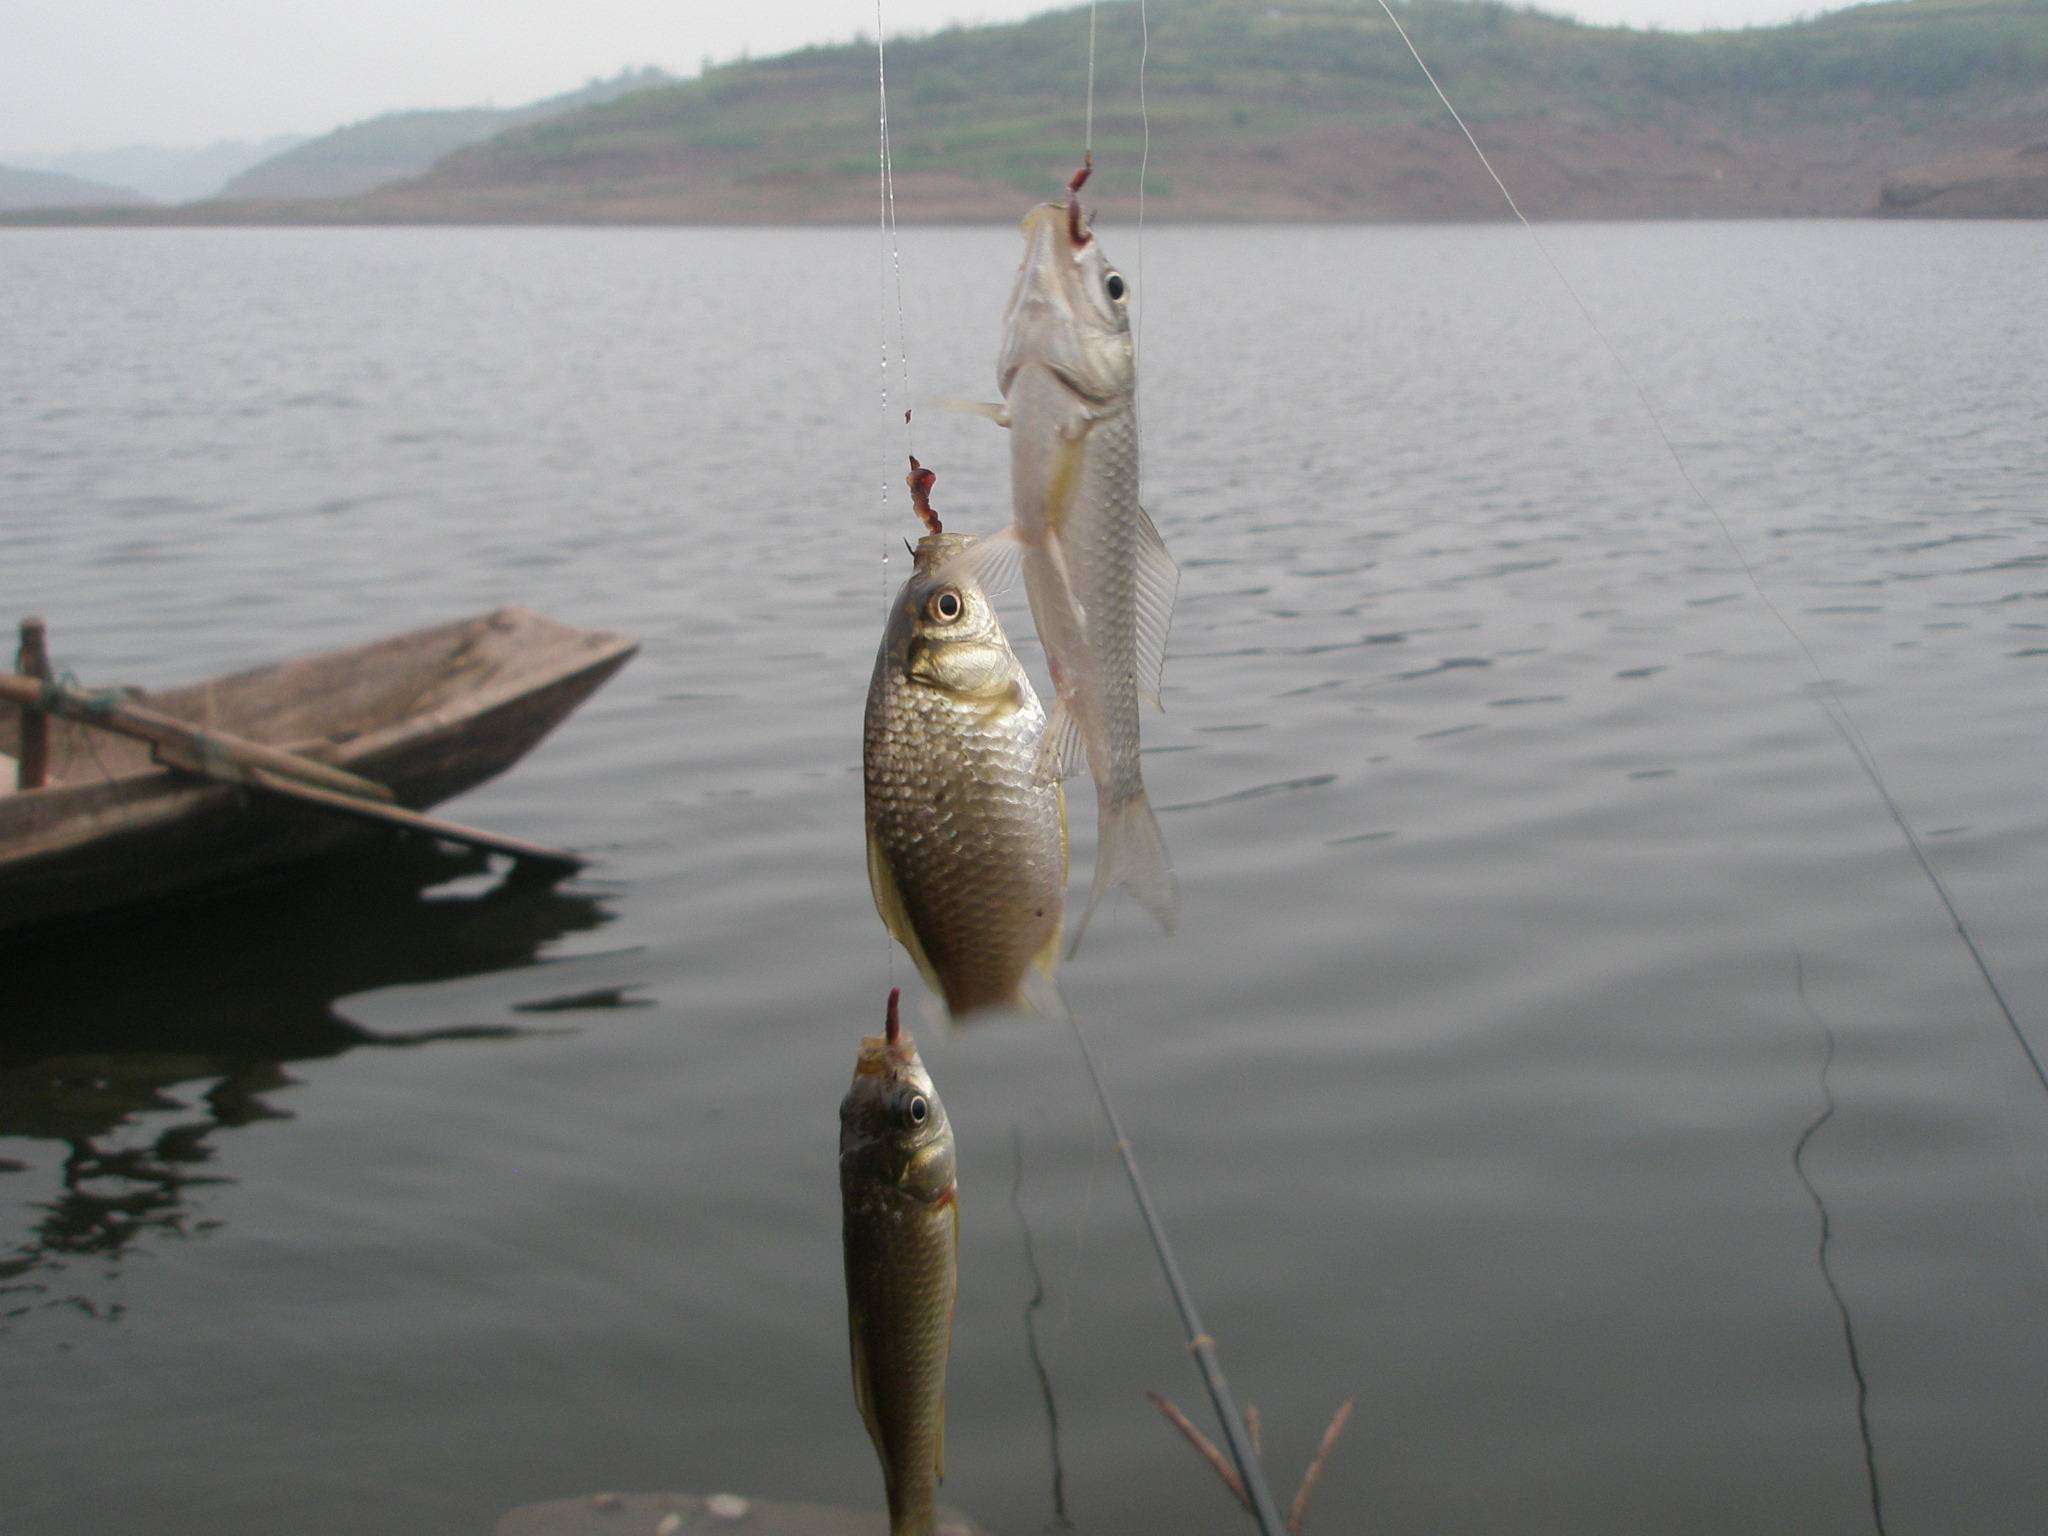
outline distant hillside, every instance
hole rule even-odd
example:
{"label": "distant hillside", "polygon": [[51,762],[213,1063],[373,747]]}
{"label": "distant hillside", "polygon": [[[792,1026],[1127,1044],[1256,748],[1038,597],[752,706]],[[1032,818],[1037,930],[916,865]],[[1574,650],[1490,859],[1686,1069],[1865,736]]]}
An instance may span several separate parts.
{"label": "distant hillside", "polygon": [[233,140],[192,148],[133,145],[110,149],[39,157],[23,162],[30,167],[134,189],[147,197],[126,194],[124,201],[186,202],[214,195],[231,179],[250,167],[306,141],[304,135],[286,133],[257,142]]}
{"label": "distant hillside", "polygon": [[22,210],[117,205],[137,206],[150,200],[134,189],[108,185],[54,172],[0,167],[0,210]]}
{"label": "distant hillside", "polygon": [[[1921,0],[1871,5],[1784,27],[1700,34],[1596,28],[1484,0],[1409,0],[1404,23],[1525,208],[1535,217],[1846,215],[1872,211],[1888,174],[1909,165],[2048,138],[2048,0]],[[1147,213],[1154,218],[1406,219],[1500,217],[1502,203],[1374,0],[1185,0],[1151,15],[1147,88],[1153,136]],[[514,129],[452,155],[419,180],[383,189],[353,216],[380,219],[856,222],[874,217],[875,59],[872,46],[849,44],[717,68],[704,77]],[[1055,190],[1076,161],[1084,86],[1086,6],[1011,25],[946,31],[889,45],[891,125],[900,217],[931,220],[1015,216],[1019,199]],[[1100,7],[1093,197],[1121,217],[1130,212],[1140,156],[1138,8],[1127,3]]]}
{"label": "distant hillside", "polygon": [[594,81],[582,89],[513,109],[486,107],[398,112],[351,124],[298,144],[234,176],[215,195],[229,201],[344,198],[423,173],[446,155],[512,127],[616,99],[627,94],[668,83],[673,77],[653,67],[624,71],[610,80]]}
{"label": "distant hillside", "polygon": [[[2012,157],[2048,139],[2048,0],[1892,0],[1785,26],[1697,34],[1591,27],[1493,0],[1406,0],[1403,22],[1526,212],[1535,219],[1861,215],[1878,210],[1935,213],[1985,206],[1982,194],[1918,197],[1929,167],[2003,166],[2028,184],[2037,162]],[[876,82],[873,44],[854,43],[713,68],[701,76],[518,122],[445,155],[426,172],[339,201],[221,204],[155,215],[169,222],[869,222],[876,217]],[[1146,215],[1167,220],[1412,220],[1504,218],[1504,203],[1374,0],[1179,0],[1152,8],[1146,86],[1151,132]],[[1014,219],[1025,200],[1054,194],[1074,167],[1081,141],[1089,11],[1084,5],[1016,23],[889,40],[889,99],[898,217],[913,221]],[[1100,7],[1092,203],[1119,221],[1132,216],[1145,137],[1138,109],[1139,10],[1126,0]]]}
{"label": "distant hillside", "polygon": [[1884,183],[1880,212],[1888,216],[1951,217],[2048,217],[2048,140],[2013,150],[1985,151],[1936,164],[1908,168]]}

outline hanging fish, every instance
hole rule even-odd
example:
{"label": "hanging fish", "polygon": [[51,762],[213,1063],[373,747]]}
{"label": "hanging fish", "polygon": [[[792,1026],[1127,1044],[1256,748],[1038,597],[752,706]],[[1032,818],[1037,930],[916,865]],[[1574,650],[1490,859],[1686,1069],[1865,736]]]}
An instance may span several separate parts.
{"label": "hanging fish", "polygon": [[840,1104],[840,1172],[844,1260],[855,1399],[883,1469],[892,1536],[934,1536],[936,1483],[944,1476],[944,1394],[957,1284],[958,1217],[954,1139],[943,1107],[898,1012],[899,991],[891,989],[884,1036],[862,1038],[850,1088]]}
{"label": "hanging fish", "polygon": [[1006,404],[992,414],[1010,428],[1014,524],[975,550],[969,565],[994,588],[1009,563],[1020,559],[1030,606],[1058,696],[1038,769],[1041,778],[1064,777],[1085,757],[1098,794],[1097,857],[1088,902],[1073,937],[1074,950],[1103,892],[1121,885],[1170,933],[1178,913],[1178,887],[1140,774],[1139,700],[1158,704],[1166,641],[1180,573],[1138,498],[1139,450],[1128,280],[1108,263],[1078,204],[1086,167],[1071,182],[1067,202],[1037,206],[1023,221],[1025,251],[1006,314],[997,378]]}
{"label": "hanging fish", "polygon": [[[864,753],[868,870],[877,910],[955,1018],[985,1007],[1024,1007],[1028,974],[1035,966],[1049,978],[1057,963],[1067,865],[1064,793],[1058,783],[1035,775],[1046,716],[985,592],[958,558],[975,541],[936,530],[917,542],[912,574],[895,597],[866,698]],[[913,461],[912,480],[929,527],[940,529],[928,503],[929,473]]]}

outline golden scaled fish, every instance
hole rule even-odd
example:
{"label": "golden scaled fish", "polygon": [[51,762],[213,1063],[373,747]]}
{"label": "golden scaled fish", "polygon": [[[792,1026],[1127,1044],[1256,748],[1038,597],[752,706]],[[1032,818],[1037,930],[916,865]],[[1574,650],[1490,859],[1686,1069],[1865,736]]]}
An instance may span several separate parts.
{"label": "golden scaled fish", "polygon": [[1139,500],[1139,445],[1129,280],[1108,262],[1077,203],[1086,168],[1071,183],[1066,202],[1037,206],[1023,221],[1025,250],[1005,316],[997,379],[1005,403],[990,414],[1010,429],[1014,524],[973,551],[966,564],[996,587],[1007,563],[1020,559],[1030,606],[1058,694],[1039,775],[1062,777],[1084,756],[1096,785],[1098,817],[1096,862],[1088,902],[1073,937],[1075,949],[1103,893],[1121,885],[1170,933],[1177,919],[1178,888],[1138,765],[1140,701],[1158,704],[1168,629],[1179,583],[1179,571]]}
{"label": "golden scaled fish", "polygon": [[894,599],[866,700],[864,751],[868,871],[877,911],[955,1018],[986,1007],[1025,1007],[1028,973],[1035,966],[1049,978],[1057,965],[1067,869],[1065,802],[1061,785],[1036,774],[1046,716],[988,598],[957,559],[973,540],[935,532],[917,542],[913,572]]}
{"label": "golden scaled fish", "polygon": [[850,1087],[840,1106],[840,1174],[845,1272],[854,1395],[883,1471],[892,1536],[934,1536],[936,1484],[944,1476],[944,1394],[957,1285],[958,1216],[954,1139],[946,1115],[909,1034],[900,1027],[898,990],[891,989],[884,1036],[863,1037]]}

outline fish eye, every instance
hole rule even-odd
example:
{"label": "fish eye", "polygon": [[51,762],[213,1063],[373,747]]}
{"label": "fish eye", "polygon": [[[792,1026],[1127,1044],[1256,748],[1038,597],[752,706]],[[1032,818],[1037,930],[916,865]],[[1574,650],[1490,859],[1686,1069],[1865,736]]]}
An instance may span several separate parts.
{"label": "fish eye", "polygon": [[1112,269],[1108,271],[1105,280],[1105,290],[1113,301],[1123,301],[1127,293],[1127,283],[1120,273]]}
{"label": "fish eye", "polygon": [[929,1103],[925,1096],[918,1094],[913,1094],[908,1101],[904,1110],[905,1119],[910,1126],[915,1127],[922,1126],[929,1117]]}
{"label": "fish eye", "polygon": [[928,606],[928,613],[938,621],[950,623],[961,616],[964,606],[960,595],[955,589],[945,588],[934,595]]}

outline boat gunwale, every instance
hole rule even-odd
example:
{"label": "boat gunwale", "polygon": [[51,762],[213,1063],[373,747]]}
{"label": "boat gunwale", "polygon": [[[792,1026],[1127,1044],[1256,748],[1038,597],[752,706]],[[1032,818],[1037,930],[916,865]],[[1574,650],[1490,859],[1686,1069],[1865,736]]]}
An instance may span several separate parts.
{"label": "boat gunwale", "polygon": [[[442,635],[454,637],[503,620],[559,638],[585,641],[583,650],[511,676],[495,677],[428,708],[407,712],[383,727],[344,737],[333,734],[278,743],[286,749],[342,768],[416,749],[441,736],[457,735],[476,720],[525,698],[571,683],[593,671],[613,671],[639,650],[640,641],[631,633],[571,626],[515,604],[355,645],[298,656],[231,674],[142,692],[139,699],[152,704],[166,696],[222,684],[252,682],[307,663],[340,665],[380,650],[403,654],[405,643]],[[0,872],[87,845],[95,839],[168,825],[243,790],[195,779],[175,768],[146,764],[133,770],[0,794]],[[486,779],[524,755],[524,748],[499,765]]]}

